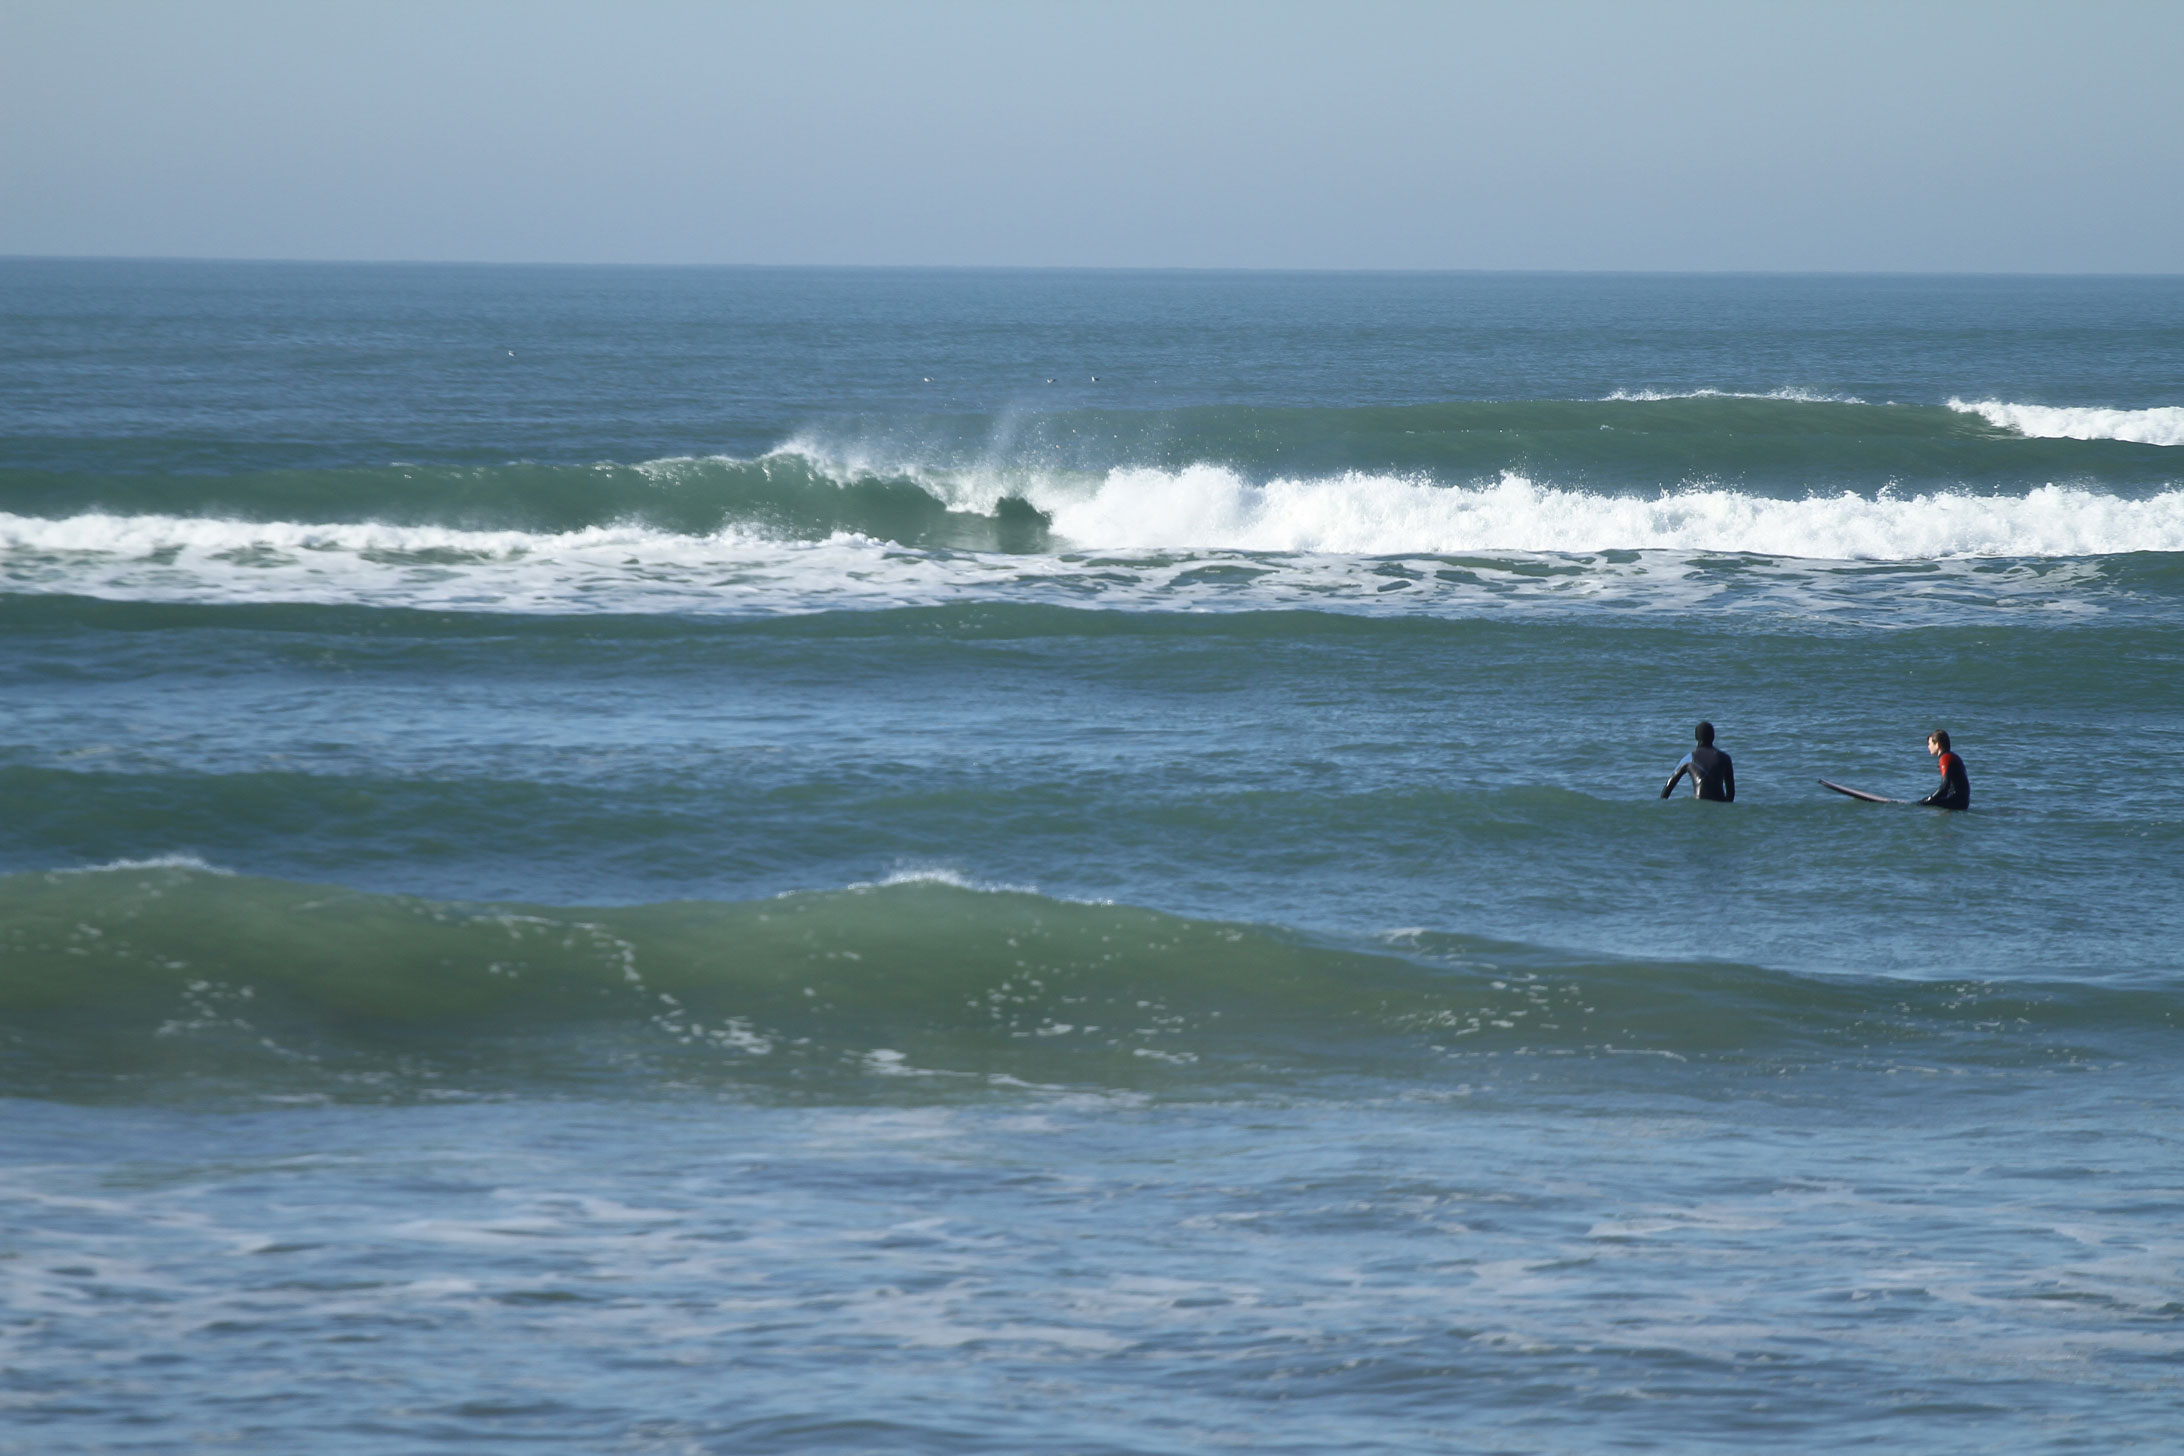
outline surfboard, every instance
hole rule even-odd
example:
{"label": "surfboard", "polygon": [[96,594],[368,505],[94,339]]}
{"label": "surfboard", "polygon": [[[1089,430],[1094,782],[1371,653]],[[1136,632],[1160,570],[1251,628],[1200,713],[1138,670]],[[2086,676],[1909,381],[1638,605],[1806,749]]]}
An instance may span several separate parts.
{"label": "surfboard", "polygon": [[1854,799],[1867,802],[1892,804],[1909,802],[1855,789],[1824,779],[1818,781],[1826,788]]}

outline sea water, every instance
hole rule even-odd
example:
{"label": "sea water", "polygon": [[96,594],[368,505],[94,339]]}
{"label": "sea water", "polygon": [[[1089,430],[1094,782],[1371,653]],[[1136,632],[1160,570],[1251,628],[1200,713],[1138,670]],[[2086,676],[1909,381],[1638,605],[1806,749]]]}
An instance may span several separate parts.
{"label": "sea water", "polygon": [[[2174,1447],[2184,1408],[2184,280],[2133,279],[1403,275],[442,268],[9,261],[0,284],[0,1451],[1131,1452],[2080,1451]],[[1848,801],[1817,778],[1911,799],[1938,782],[1924,740],[1938,726],[1970,766],[1969,814]],[[1737,763],[1735,805],[1658,796],[1702,717]]]}

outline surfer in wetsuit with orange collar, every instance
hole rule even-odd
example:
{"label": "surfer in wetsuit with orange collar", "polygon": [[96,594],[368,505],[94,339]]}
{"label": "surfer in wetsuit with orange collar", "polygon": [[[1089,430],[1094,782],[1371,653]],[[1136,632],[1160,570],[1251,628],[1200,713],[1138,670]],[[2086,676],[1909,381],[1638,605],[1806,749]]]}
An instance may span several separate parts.
{"label": "surfer in wetsuit with orange collar", "polygon": [[1713,746],[1715,731],[1710,721],[1701,721],[1695,728],[1696,747],[1679,762],[1661,793],[1660,798],[1667,799],[1681,778],[1687,773],[1691,776],[1695,797],[1718,802],[1733,802],[1736,793],[1731,756]]}
{"label": "surfer in wetsuit with orange collar", "polygon": [[1946,730],[1936,729],[1928,738],[1928,750],[1936,759],[1943,782],[1934,792],[1916,802],[1922,805],[1954,810],[1968,810],[1969,796],[1968,776],[1962,759],[1951,751],[1950,736]]}

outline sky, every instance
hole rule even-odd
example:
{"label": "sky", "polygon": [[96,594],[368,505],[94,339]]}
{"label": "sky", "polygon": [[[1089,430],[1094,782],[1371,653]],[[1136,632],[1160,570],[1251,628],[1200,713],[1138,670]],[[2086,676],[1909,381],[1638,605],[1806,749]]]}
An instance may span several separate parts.
{"label": "sky", "polygon": [[523,0],[0,0],[0,254],[547,262],[1252,268],[2184,272],[2184,0],[1668,3],[1136,0],[731,3]]}

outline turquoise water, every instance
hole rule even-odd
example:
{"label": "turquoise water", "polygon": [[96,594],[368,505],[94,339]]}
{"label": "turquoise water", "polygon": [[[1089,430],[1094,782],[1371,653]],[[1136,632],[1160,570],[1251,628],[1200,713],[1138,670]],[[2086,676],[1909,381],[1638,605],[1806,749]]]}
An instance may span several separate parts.
{"label": "turquoise water", "polygon": [[[16,262],[0,281],[0,1451],[239,1450],[1099,1451],[2099,1450],[2169,1442],[2184,1376],[2184,1067],[2184,284],[2174,280],[736,271]],[[1924,794],[1938,725],[1971,767],[1970,814],[1852,803],[1815,781]],[[1737,761],[1735,806],[1656,797],[1702,715]]]}

